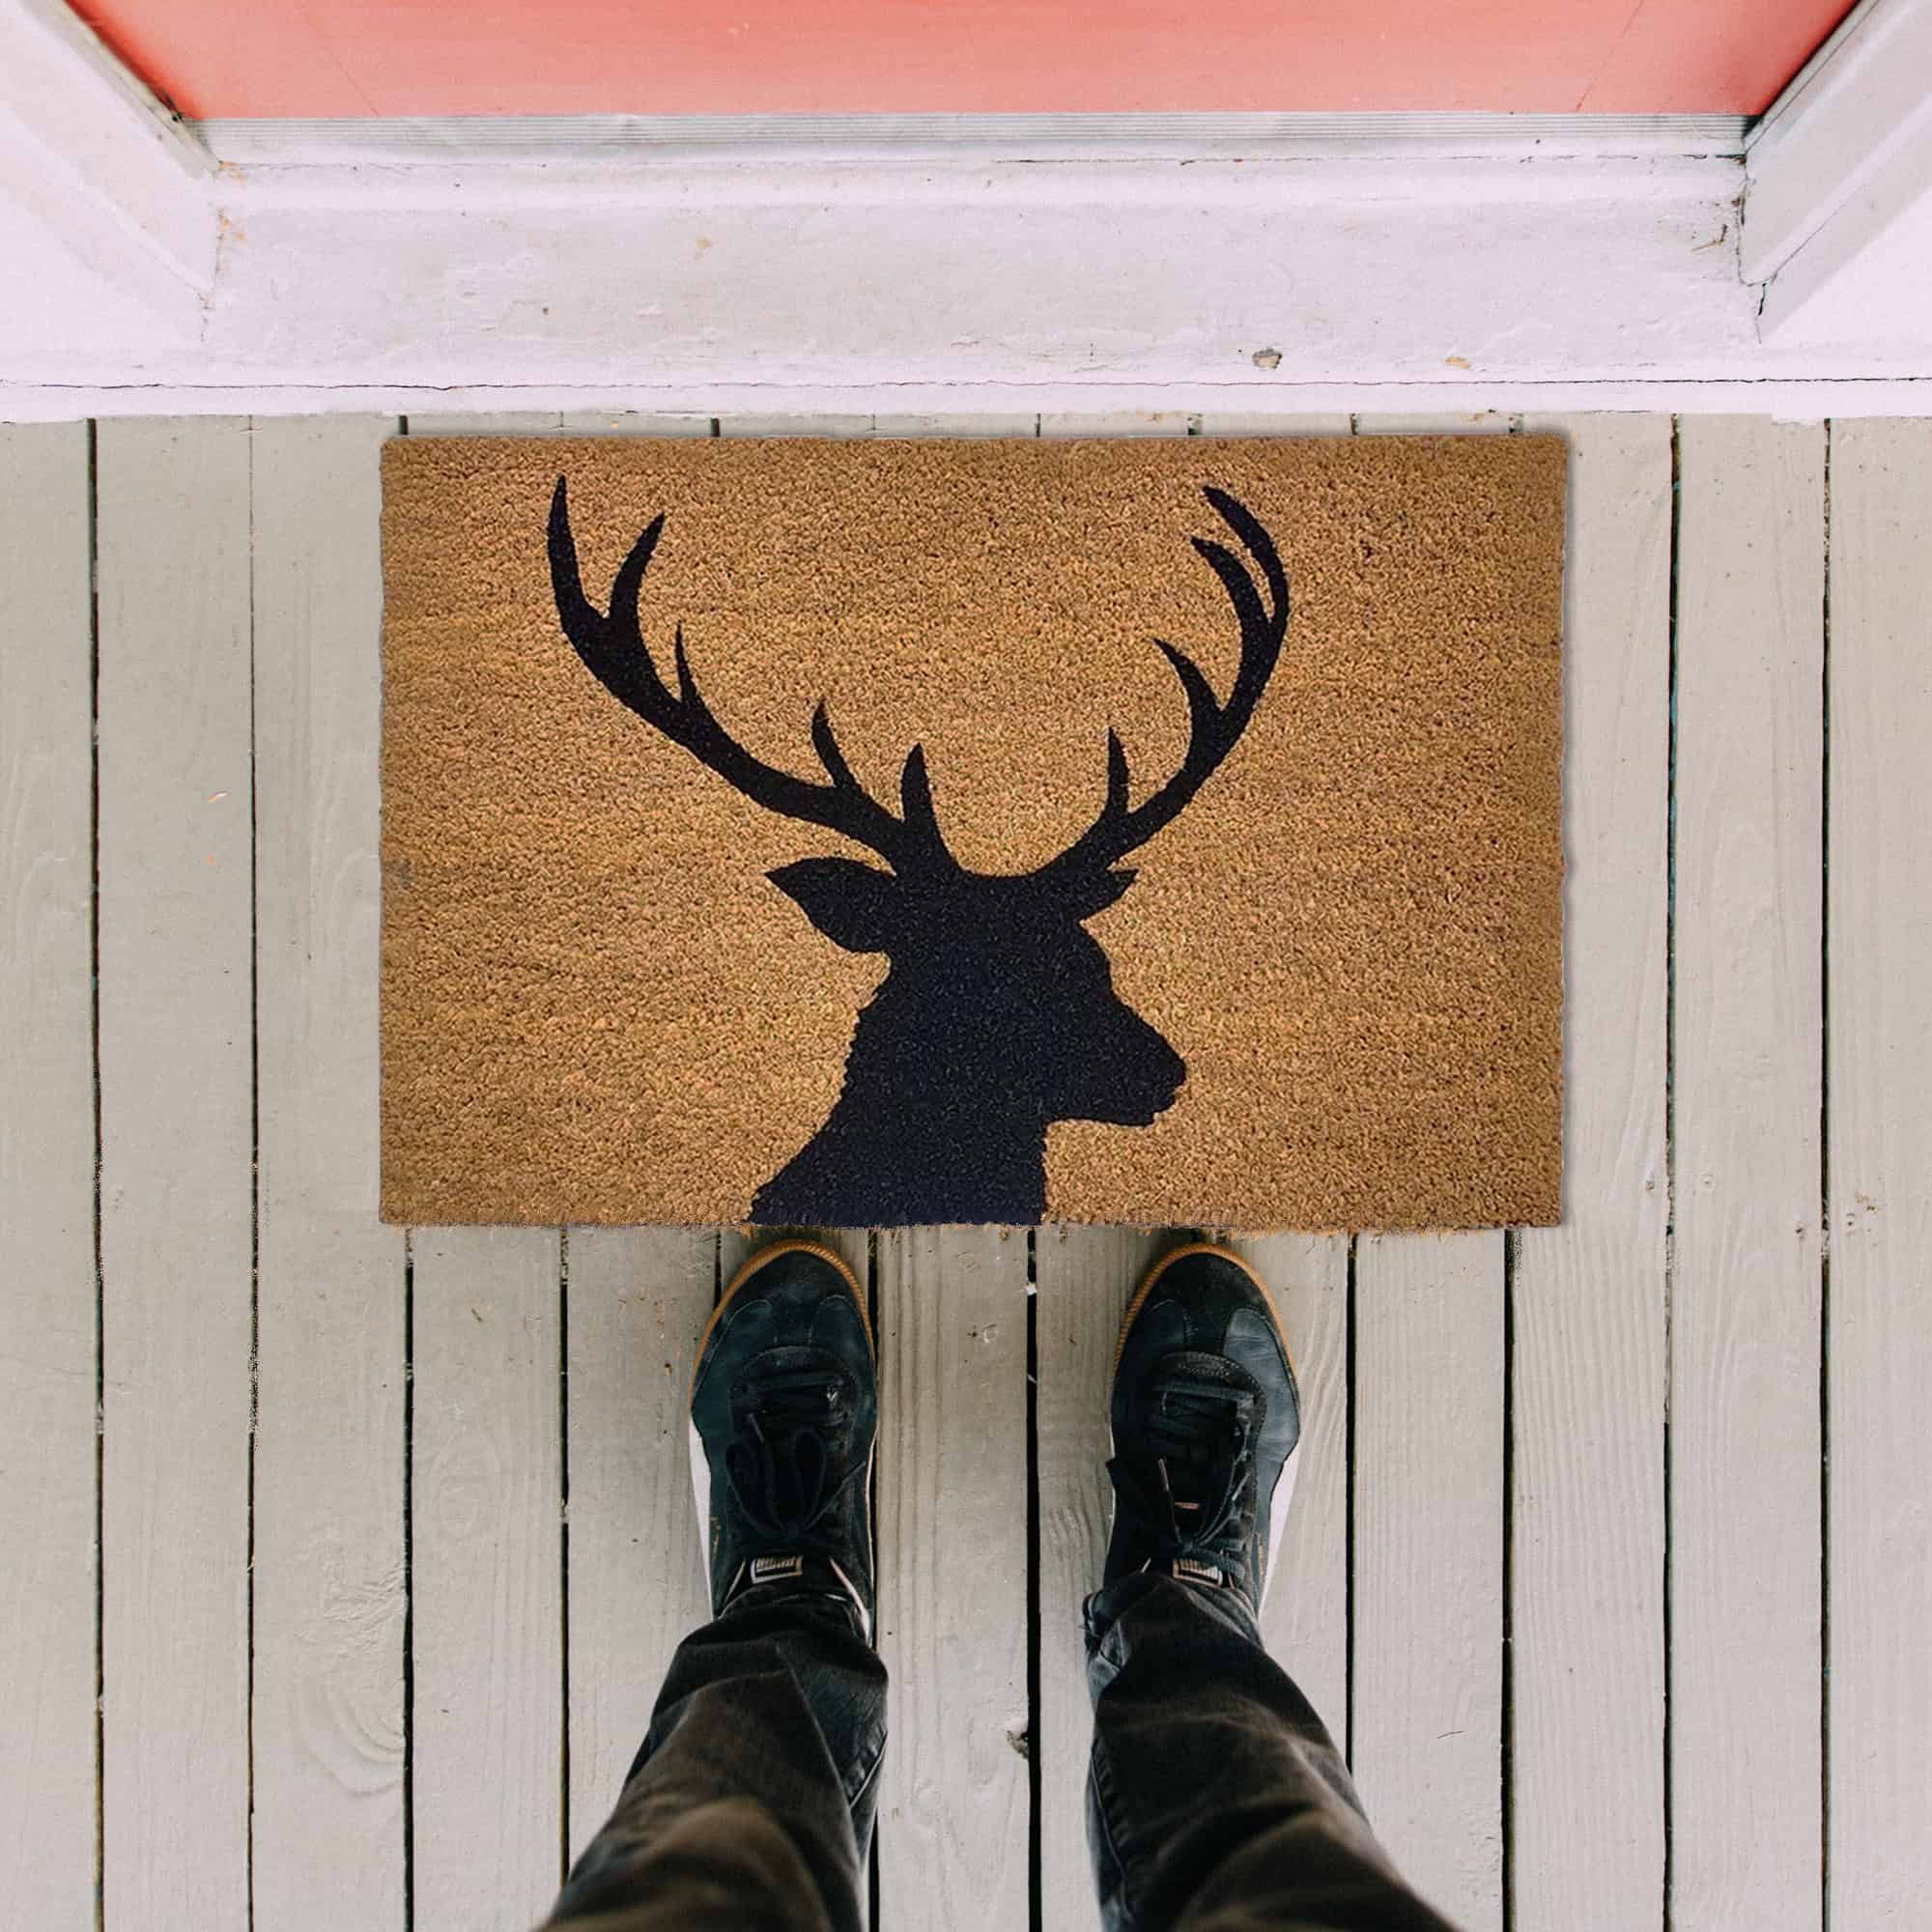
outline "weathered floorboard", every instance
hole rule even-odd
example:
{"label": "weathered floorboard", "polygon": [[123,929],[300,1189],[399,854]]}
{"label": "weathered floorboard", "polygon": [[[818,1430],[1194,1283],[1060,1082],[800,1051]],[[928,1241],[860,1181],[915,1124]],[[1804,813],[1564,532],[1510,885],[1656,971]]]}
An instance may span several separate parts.
{"label": "weathered floorboard", "polygon": [[103,421],[98,433],[100,1172],[103,1310],[102,1587],[104,1923],[241,1932],[248,1921],[248,1605],[252,1221],[249,440],[244,421],[209,418]]}
{"label": "weathered floorboard", "polygon": [[1565,607],[1565,1172],[1562,1226],[1519,1232],[1512,1288],[1512,1889],[1518,1932],[1564,1932],[1582,1923],[1645,1929],[1662,1923],[1664,1855],[1663,1722],[1665,1084],[1672,438],[1667,417],[1590,415],[1528,420],[1527,430],[1565,432],[1571,443]]}
{"label": "weathered floorboard", "polygon": [[[412,1778],[414,1930],[534,1918],[556,1887],[569,1851],[564,1805],[563,1566],[560,1297],[561,1236],[550,1231],[464,1229],[418,1232],[414,1244],[412,1611],[413,1637]],[[554,412],[411,416],[410,434],[558,434],[563,418]]]}
{"label": "weathered floorboard", "polygon": [[880,1444],[877,1469],[878,1645],[894,1683],[894,1725],[880,1786],[880,1923],[892,1927],[1023,1932],[1029,1921],[1030,1749],[1028,1702],[1027,1393],[1027,1235],[1024,1230],[918,1229],[879,1236],[876,1294],[880,1364]]}
{"label": "weathered floorboard", "polygon": [[665,1672],[680,1638],[709,1618],[709,1599],[690,1473],[687,1432],[689,1385],[698,1339],[714,1299],[717,1237],[710,1230],[571,1229],[568,1237],[567,1355],[569,1734],[568,1835],[575,1858],[608,1817],[645,1730]]}
{"label": "weathered floorboard", "polygon": [[1235,1239],[1234,1244],[1265,1282],[1283,1323],[1301,1399],[1302,1430],[1294,1497],[1281,1546],[1271,1555],[1269,1587],[1261,1621],[1267,1651],[1290,1672],[1346,1756],[1349,1748],[1349,1587],[1348,1240],[1340,1236],[1274,1236]]}
{"label": "weathered floorboard", "polygon": [[380,606],[378,451],[393,418],[263,419],[253,429],[259,1126],[258,1427],[256,1439],[253,1840],[255,1911],[265,1923],[298,1923],[321,1899],[360,1927],[401,1927],[405,1914],[403,1636],[406,1607],[404,1531],[405,1291],[403,1235],[377,1219]]}
{"label": "weathered floorboard", "polygon": [[[1039,1506],[1039,1696],[1034,1737],[1041,1757],[1041,1922],[1068,1926],[1097,1922],[1085,1822],[1085,1789],[1093,1722],[1086,1686],[1081,1604],[1099,1585],[1113,1510],[1108,1416],[1116,1346],[1126,1304],[1158,1251],[1158,1239],[1145,1232],[1049,1226],[1037,1235],[1037,1458]],[[1347,1244],[1342,1238],[1285,1236],[1237,1239],[1236,1245],[1268,1285],[1286,1329],[1303,1398],[1305,1430],[1296,1492],[1263,1620],[1264,1636],[1345,1748],[1348,1697]]]}
{"label": "weathered floorboard", "polygon": [[1116,1342],[1130,1295],[1151,1259],[1155,1243],[1145,1232],[1058,1225],[1037,1232],[1036,1464],[1038,1501],[1039,1704],[1034,1719],[1034,1748],[1040,1753],[1040,1923],[1060,1929],[1098,1925],[1085,1821],[1085,1791],[1093,1724],[1086,1682],[1081,1605],[1099,1586],[1112,1516],[1108,1409]]}
{"label": "weathered floorboard", "polygon": [[563,1859],[563,1761],[558,1235],[544,1230],[462,1228],[416,1232],[413,1241],[413,1402],[412,1523],[413,1886],[415,1932],[535,1922],[556,1890]]}
{"label": "weathered floorboard", "polygon": [[1362,1236],[1356,1263],[1352,1769],[1371,1823],[1408,1882],[1469,1932],[1499,1926],[1502,1920],[1501,1703],[1503,1547],[1504,1268],[1500,1235]]}
{"label": "weathered floorboard", "polygon": [[0,1356],[0,1683],[7,1685],[7,1721],[0,1728],[0,1889],[17,1921],[50,1932],[93,1932],[95,1850],[95,1330],[91,733],[92,729],[91,546],[88,428],[72,425],[0,428],[0,1231],[4,1231],[9,1335]]}
{"label": "weathered floorboard", "polygon": [[1671,1298],[1671,1923],[1682,1932],[1815,1932],[1821,1915],[1820,1214],[1824,429],[1761,418],[1697,417],[1679,425],[1674,1128],[1674,1259]]}
{"label": "weathered floorboard", "polygon": [[[1483,1235],[1378,1236],[1358,1243],[1354,1317],[1355,1417],[1351,1764],[1372,1823],[1412,1885],[1474,1932],[1500,1924],[1503,1913],[1501,1783],[1504,1527],[1503,1486],[1505,1299],[1503,1237]],[[1455,416],[1380,413],[1355,417],[1357,435],[1498,435],[1510,432],[1513,418],[1493,412]]]}
{"label": "weathered floorboard", "polygon": [[1932,1887],[1932,881],[1921,849],[1932,812],[1932,554],[1924,523],[1932,493],[1932,422],[1850,421],[1833,425],[1831,472],[1829,1154],[1832,1235],[1829,1313],[1828,1595],[1829,1923],[1839,1928],[1922,1924]]}

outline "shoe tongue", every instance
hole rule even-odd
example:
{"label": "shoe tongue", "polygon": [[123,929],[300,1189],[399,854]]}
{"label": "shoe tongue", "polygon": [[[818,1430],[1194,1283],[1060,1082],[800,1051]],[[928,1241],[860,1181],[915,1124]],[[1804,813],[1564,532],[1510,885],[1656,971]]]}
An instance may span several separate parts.
{"label": "shoe tongue", "polygon": [[1148,1387],[1147,1435],[1166,1465],[1168,1483],[1180,1524],[1185,1527],[1204,1506],[1216,1501],[1229,1477],[1228,1463],[1240,1422],[1259,1404],[1261,1393],[1253,1378],[1224,1356],[1184,1350],[1163,1359]]}
{"label": "shoe tongue", "polygon": [[769,1436],[800,1426],[824,1421],[833,1415],[841,1379],[838,1370],[819,1351],[797,1348],[772,1349],[758,1359],[734,1391],[734,1408],[739,1421],[754,1415]]}
{"label": "shoe tongue", "polygon": [[814,1350],[776,1350],[759,1361],[757,1374],[748,1377],[735,1394],[740,1416],[756,1424],[747,1435],[761,1446],[754,1452],[734,1447],[733,1472],[743,1495],[770,1524],[807,1531],[815,1520],[835,1484],[832,1448],[826,1433],[837,1413],[840,1378]]}

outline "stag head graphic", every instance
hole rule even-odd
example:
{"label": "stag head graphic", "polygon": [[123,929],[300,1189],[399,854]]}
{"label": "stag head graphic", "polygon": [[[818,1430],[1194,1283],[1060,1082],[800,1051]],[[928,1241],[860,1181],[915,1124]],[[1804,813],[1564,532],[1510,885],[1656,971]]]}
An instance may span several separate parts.
{"label": "stag head graphic", "polygon": [[1115,993],[1108,957],[1083,923],[1120,899],[1137,876],[1120,864],[1180,814],[1239,741],[1275,668],[1290,619],[1289,584],[1269,533],[1236,497],[1210,486],[1203,493],[1253,562],[1209,538],[1190,540],[1222,583],[1240,632],[1240,667],[1225,702],[1187,654],[1156,639],[1185,694],[1190,736],[1179,770],[1138,805],[1131,805],[1129,763],[1117,731],[1106,734],[1106,796],[1093,824],[1052,861],[1023,875],[970,872],[946,847],[921,746],[904,756],[896,812],[866,791],[841,753],[823,700],[810,721],[810,739],[825,781],[798,777],[755,757],[721,724],[696,687],[679,625],[672,645],[676,691],[668,686],[639,632],[639,589],[666,525],[662,514],[646,526],[614,577],[607,615],[584,597],[563,477],[553,497],[547,542],[560,626],[590,673],[630,711],[764,809],[840,836],[871,851],[882,867],[844,857],[809,857],[767,874],[824,936],[852,952],[885,954],[890,971],[858,1020],[838,1102],[811,1140],[756,1192],[752,1213],[756,1222],[861,1226],[952,1222],[1032,1224],[1045,1213],[1045,1129],[1060,1120],[1145,1126],[1175,1101],[1187,1071],[1176,1049]]}

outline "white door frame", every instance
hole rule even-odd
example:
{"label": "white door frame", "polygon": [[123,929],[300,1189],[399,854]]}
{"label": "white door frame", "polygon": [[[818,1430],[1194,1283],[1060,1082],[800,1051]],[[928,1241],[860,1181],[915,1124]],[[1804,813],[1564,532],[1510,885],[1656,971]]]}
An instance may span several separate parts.
{"label": "white door frame", "polygon": [[0,0],[0,244],[13,270],[0,296],[0,418],[163,411],[488,408],[979,413],[1050,408],[1237,412],[1259,420],[1344,409],[1674,408],[1820,414],[1932,412],[1932,0],[1866,0],[1753,130],[1726,119],[1436,116],[836,117],[185,124],[155,100],[56,0]]}

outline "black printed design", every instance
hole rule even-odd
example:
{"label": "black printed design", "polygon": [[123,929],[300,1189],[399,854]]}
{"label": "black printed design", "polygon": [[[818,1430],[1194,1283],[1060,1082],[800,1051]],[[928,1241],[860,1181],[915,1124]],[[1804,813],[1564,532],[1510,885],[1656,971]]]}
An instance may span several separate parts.
{"label": "black printed design", "polygon": [[588,669],[628,709],[767,810],[850,838],[878,856],[883,867],[841,857],[809,857],[768,874],[823,935],[851,952],[885,953],[891,970],[858,1021],[839,1099],[811,1140],[757,1192],[752,1213],[759,1223],[843,1226],[1037,1222],[1045,1210],[1045,1128],[1058,1120],[1145,1126],[1176,1099],[1187,1068],[1168,1041],[1115,994],[1107,955],[1082,923],[1122,896],[1137,875],[1118,864],[1174,820],[1236,747],[1273,673],[1290,620],[1289,583],[1268,532],[1235,497],[1209,486],[1203,492],[1260,573],[1217,541],[1190,539],[1222,583],[1241,631],[1240,668],[1225,704],[1189,656],[1156,639],[1184,691],[1191,728],[1179,770],[1137,806],[1129,805],[1129,765],[1116,730],[1108,728],[1106,798],[1094,823],[1058,857],[1026,875],[977,874],[957,864],[941,837],[922,747],[904,758],[896,812],[870,797],[847,766],[821,700],[810,729],[825,781],[796,777],[754,757],[719,723],[695,684],[679,626],[674,635],[675,694],[664,681],[639,633],[639,588],[666,524],[661,514],[645,527],[615,576],[607,616],[584,598],[561,476],[548,521],[551,574],[561,627]]}

